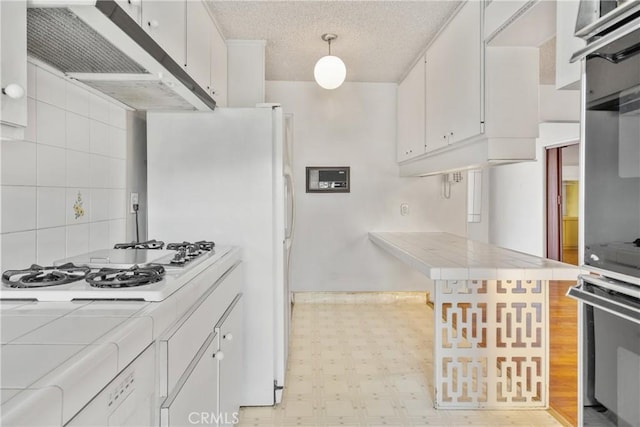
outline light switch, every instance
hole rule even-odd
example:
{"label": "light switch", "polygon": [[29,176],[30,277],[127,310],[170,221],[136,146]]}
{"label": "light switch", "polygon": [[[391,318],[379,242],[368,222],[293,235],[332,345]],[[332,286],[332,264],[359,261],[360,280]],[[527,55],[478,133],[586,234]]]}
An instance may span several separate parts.
{"label": "light switch", "polygon": [[406,203],[402,203],[400,207],[400,211],[402,216],[407,216],[409,213],[409,205]]}

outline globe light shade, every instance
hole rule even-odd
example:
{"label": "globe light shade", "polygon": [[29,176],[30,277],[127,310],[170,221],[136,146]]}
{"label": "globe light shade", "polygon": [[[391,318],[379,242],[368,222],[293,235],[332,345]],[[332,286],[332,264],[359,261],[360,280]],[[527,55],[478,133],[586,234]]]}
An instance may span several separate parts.
{"label": "globe light shade", "polygon": [[327,55],[318,60],[314,68],[314,76],[317,83],[322,87],[330,90],[338,88],[344,81],[346,77],[346,68],[344,62],[339,57],[331,55]]}

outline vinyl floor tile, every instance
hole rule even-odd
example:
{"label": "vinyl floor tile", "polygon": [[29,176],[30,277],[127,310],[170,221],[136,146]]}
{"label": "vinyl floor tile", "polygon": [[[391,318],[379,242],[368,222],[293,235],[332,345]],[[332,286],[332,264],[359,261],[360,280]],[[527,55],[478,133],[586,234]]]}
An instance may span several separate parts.
{"label": "vinyl floor tile", "polygon": [[390,304],[356,304],[328,303],[296,303],[294,308],[286,384],[281,403],[273,407],[243,407],[240,412],[240,426],[304,426],[308,427],[367,426],[404,426],[408,427],[431,426],[557,426],[561,424],[546,411],[467,411],[437,410],[433,408],[432,392],[433,386],[433,311],[426,305],[413,302]]}

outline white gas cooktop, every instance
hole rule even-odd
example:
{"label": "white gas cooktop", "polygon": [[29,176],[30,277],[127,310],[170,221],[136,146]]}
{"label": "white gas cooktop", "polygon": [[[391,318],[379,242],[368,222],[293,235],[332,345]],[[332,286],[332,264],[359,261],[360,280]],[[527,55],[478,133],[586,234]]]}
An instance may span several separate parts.
{"label": "white gas cooktop", "polygon": [[101,268],[129,268],[135,265],[142,267],[151,264],[164,264],[165,274],[162,280],[150,284],[134,287],[106,288],[93,287],[85,280],[79,280],[71,283],[55,286],[18,288],[10,287],[3,283],[0,289],[0,300],[15,299],[21,300],[56,301],[87,300],[129,300],[162,301],[182,287],[192,278],[207,267],[217,262],[230,251],[232,247],[216,247],[215,249],[202,255],[182,266],[171,266],[169,261],[177,251],[138,249],[114,250],[101,250],[58,261],[53,264],[60,266],[66,263],[72,262],[76,265],[88,265],[93,273]]}

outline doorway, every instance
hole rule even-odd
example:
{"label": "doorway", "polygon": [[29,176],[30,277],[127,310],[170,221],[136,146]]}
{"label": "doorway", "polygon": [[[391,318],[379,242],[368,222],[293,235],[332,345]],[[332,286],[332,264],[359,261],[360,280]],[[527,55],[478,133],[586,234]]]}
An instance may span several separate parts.
{"label": "doorway", "polygon": [[573,144],[565,146],[549,148],[546,150],[547,200],[547,258],[558,260],[569,264],[578,265],[578,245],[579,201],[579,144]]}

